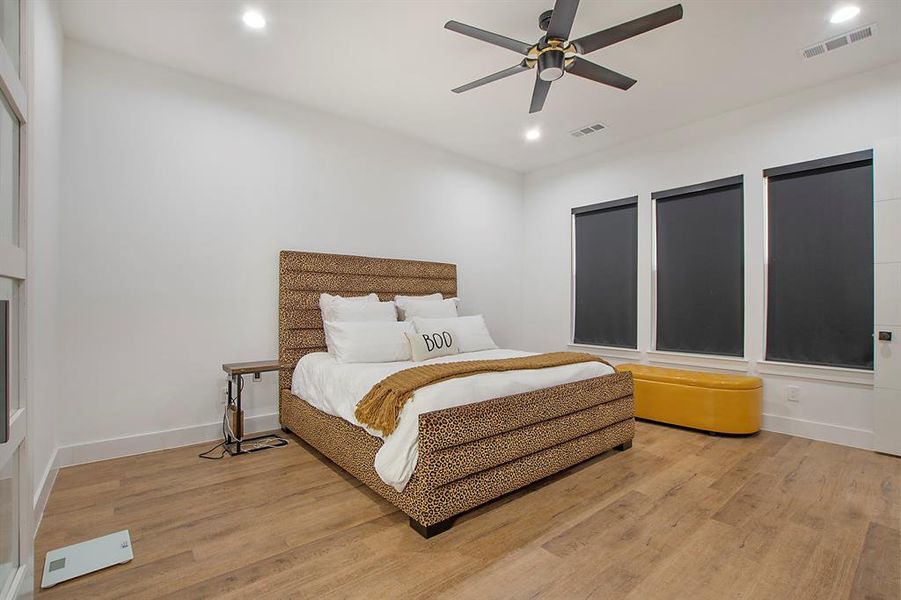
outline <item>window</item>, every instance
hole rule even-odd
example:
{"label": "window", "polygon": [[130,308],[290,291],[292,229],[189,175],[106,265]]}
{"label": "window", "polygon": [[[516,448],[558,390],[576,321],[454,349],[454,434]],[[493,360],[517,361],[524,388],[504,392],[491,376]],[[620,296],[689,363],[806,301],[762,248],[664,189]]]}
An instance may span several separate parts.
{"label": "window", "polygon": [[631,348],[637,348],[637,197],[573,209],[573,315],[573,339],[575,343]]}
{"label": "window", "polygon": [[766,360],[865,369],[873,369],[873,243],[873,184],[872,151],[856,153],[766,170],[768,226]]}
{"label": "window", "polygon": [[656,214],[656,350],[716,355],[744,356],[743,176],[736,177],[651,194]]}

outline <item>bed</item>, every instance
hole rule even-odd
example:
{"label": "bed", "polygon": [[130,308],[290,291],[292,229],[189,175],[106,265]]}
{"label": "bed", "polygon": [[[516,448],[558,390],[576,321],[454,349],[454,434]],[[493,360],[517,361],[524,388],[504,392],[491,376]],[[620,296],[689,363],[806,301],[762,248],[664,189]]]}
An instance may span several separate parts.
{"label": "bed", "polygon": [[628,450],[634,434],[634,411],[631,373],[620,372],[418,415],[418,461],[402,492],[381,480],[374,467],[375,457],[384,442],[340,417],[323,412],[292,392],[292,376],[299,359],[308,354],[327,351],[318,300],[322,292],[350,297],[375,292],[381,300],[391,300],[397,294],[421,295],[439,292],[445,297],[457,296],[456,268],[454,264],[291,251],[281,251],[279,273],[279,415],[282,428],[293,433],[408,515],[412,527],[426,538],[448,529],[456,515],[612,449]]}

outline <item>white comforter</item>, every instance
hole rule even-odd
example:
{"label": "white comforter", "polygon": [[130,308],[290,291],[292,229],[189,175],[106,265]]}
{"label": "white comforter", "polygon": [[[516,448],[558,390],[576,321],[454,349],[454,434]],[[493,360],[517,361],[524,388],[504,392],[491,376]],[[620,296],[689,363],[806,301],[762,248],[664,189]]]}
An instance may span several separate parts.
{"label": "white comforter", "polygon": [[[401,411],[397,429],[387,437],[368,428],[369,433],[385,440],[375,459],[375,469],[381,479],[399,491],[403,490],[412,475],[418,459],[418,418],[419,414],[601,376],[614,372],[609,366],[599,362],[587,362],[550,368],[480,374],[441,382],[419,389]],[[293,372],[292,391],[318,409],[365,428],[354,416],[356,405],[374,385],[392,373],[418,365],[446,362],[517,357],[534,354],[515,350],[498,349],[459,354],[416,363],[410,362],[340,364],[328,353],[311,353],[302,358]]]}

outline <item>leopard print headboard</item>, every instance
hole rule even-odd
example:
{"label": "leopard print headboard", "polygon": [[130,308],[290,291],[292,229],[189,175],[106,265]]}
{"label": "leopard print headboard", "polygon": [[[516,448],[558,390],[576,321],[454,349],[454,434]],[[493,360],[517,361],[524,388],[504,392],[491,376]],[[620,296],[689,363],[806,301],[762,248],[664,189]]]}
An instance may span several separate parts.
{"label": "leopard print headboard", "polygon": [[319,297],[322,292],[345,296],[358,296],[376,292],[382,301],[392,300],[395,295],[424,295],[438,292],[447,297],[454,297],[457,293],[456,264],[282,250],[280,254],[279,283],[279,358],[280,364],[279,389],[290,389],[293,370],[298,360],[307,353],[326,351],[325,339],[319,306]]}

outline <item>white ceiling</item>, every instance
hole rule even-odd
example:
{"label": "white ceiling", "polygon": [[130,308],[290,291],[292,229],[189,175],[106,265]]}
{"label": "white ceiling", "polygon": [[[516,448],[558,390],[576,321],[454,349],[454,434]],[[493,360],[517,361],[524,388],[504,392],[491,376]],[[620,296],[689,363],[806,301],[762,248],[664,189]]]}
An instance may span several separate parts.
{"label": "white ceiling", "polygon": [[[528,115],[534,70],[458,95],[449,89],[520,62],[517,54],[442,29],[450,18],[529,42],[538,40],[537,15],[552,6],[552,0],[460,1],[117,0],[67,0],[61,3],[66,35],[130,55],[286,99],[417,138],[462,154],[519,171],[534,169],[901,59],[901,3],[896,0],[851,0],[863,9],[852,22],[832,26],[827,18],[838,4],[835,0],[683,0],[684,20],[588,55],[589,59],[638,79],[638,84],[624,92],[569,75],[554,83],[543,112]],[[674,0],[582,0],[573,30],[573,39],[674,4]],[[876,37],[806,61],[799,56],[800,48],[869,23],[878,23]],[[263,32],[247,31],[239,17],[247,5],[264,12],[269,24]],[[599,120],[610,129],[582,138],[572,138],[568,131]],[[544,134],[538,142],[525,142],[522,132],[537,124]]]}

